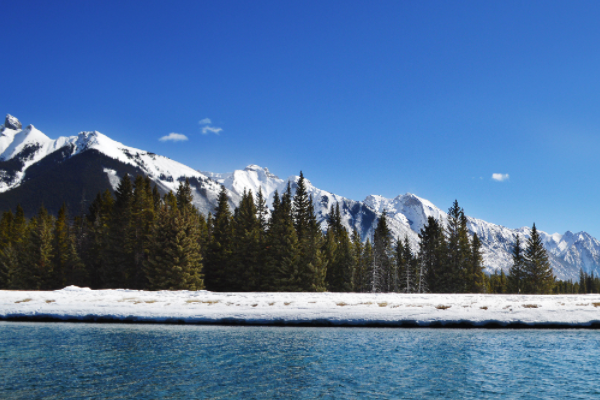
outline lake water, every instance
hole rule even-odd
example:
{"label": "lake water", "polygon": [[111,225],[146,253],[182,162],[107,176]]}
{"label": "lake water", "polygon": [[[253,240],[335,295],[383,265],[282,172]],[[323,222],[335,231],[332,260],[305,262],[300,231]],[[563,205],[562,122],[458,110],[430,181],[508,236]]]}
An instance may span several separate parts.
{"label": "lake water", "polygon": [[0,322],[0,399],[81,399],[86,398],[121,399],[125,398],[158,399],[215,398],[263,399],[280,398],[303,399],[325,398],[408,399],[436,398],[459,399],[511,398],[528,399],[583,399],[600,398],[600,331],[580,330],[492,330],[256,327]]}

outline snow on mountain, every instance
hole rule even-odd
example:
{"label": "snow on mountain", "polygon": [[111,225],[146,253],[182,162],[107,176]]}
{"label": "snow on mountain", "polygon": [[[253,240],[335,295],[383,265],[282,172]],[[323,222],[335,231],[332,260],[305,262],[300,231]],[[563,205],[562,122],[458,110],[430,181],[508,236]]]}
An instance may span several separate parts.
{"label": "snow on mountain", "polygon": [[[368,195],[363,202],[349,199],[315,187],[305,178],[308,195],[312,195],[314,208],[321,227],[325,230],[327,226],[327,216],[336,203],[340,204],[343,225],[350,231],[356,229],[363,239],[372,238],[374,227],[384,211],[394,239],[408,237],[414,251],[418,251],[419,241],[418,234],[427,223],[429,215],[446,225],[447,214],[429,201],[409,193],[390,199],[377,195]],[[578,279],[579,269],[597,274],[600,272],[600,241],[583,232],[576,234],[568,232],[563,235],[546,233],[539,230],[555,273],[560,279]],[[507,272],[512,264],[512,251],[518,234],[523,244],[531,235],[530,227],[512,229],[467,216],[467,225],[471,234],[476,233],[483,243],[484,263],[487,274],[501,269]],[[246,188],[256,194],[260,186],[271,205],[274,191],[284,192],[289,181],[294,194],[297,186],[298,176],[292,176],[285,180],[279,178],[264,168],[251,164],[243,170],[238,170],[227,174],[203,173],[222,184],[232,192],[240,196]]]}
{"label": "snow on mountain", "polygon": [[[107,186],[115,189],[126,170],[144,174],[150,177],[162,193],[176,190],[180,182],[188,178],[193,189],[194,204],[205,214],[213,211],[222,185],[228,190],[230,206],[236,207],[244,190],[251,190],[255,195],[260,187],[270,207],[275,190],[282,194],[289,183],[294,194],[299,176],[281,179],[265,168],[254,165],[229,173],[200,172],[166,157],[124,145],[98,132],[82,132],[74,136],[51,139],[32,125],[23,129],[20,120],[7,114],[4,124],[0,126],[0,195],[28,183],[28,171],[36,169],[34,176],[42,170],[78,157],[85,157],[78,165],[100,165],[100,174],[96,179],[105,177]],[[317,219],[324,230],[327,226],[327,216],[336,203],[340,205],[342,222],[349,231],[356,229],[363,239],[372,238],[374,229],[382,213],[386,213],[394,240],[408,237],[414,251],[418,250],[418,234],[427,222],[427,217],[432,216],[445,224],[448,214],[427,200],[409,193],[389,199],[376,195],[367,196],[364,201],[355,201],[315,187],[310,181],[305,180],[308,194],[312,196]],[[549,234],[539,231],[550,258],[555,274],[562,279],[577,279],[580,269],[596,275],[600,274],[600,241],[584,232],[559,234]],[[518,234],[524,243],[530,236],[530,228],[511,229],[468,216],[468,227],[471,233],[477,233],[483,244],[484,262],[487,272],[502,270],[508,271],[512,263],[511,253]],[[100,154],[101,158],[96,157],[93,164],[90,154]]]}
{"label": "snow on mountain", "polygon": [[[12,161],[12,170],[5,169],[0,171],[0,193],[10,190],[22,184],[27,178],[27,169],[47,156],[59,150],[65,150],[69,158],[91,150],[95,150],[110,158],[135,167],[154,181],[162,192],[176,191],[180,181],[188,177],[193,188],[194,203],[203,212],[211,212],[213,208],[220,190],[220,185],[199,172],[185,165],[165,157],[124,145],[96,131],[90,132],[82,132],[75,136],[63,137],[53,140],[31,125],[22,130],[17,128],[22,125],[15,117],[7,115],[5,123],[0,129],[0,161]],[[115,187],[116,180],[120,178],[114,170],[105,171],[112,187]],[[232,201],[239,200],[233,194]]]}

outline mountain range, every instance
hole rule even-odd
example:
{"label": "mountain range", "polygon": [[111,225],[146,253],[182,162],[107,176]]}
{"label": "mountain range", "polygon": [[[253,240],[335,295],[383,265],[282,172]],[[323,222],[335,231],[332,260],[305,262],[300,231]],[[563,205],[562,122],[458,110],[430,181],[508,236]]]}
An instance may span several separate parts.
{"label": "mountain range", "polygon": [[[270,205],[275,191],[283,192],[289,183],[294,192],[299,176],[291,176],[286,179],[279,178],[266,168],[254,165],[229,173],[199,171],[163,156],[126,146],[97,131],[82,132],[73,136],[51,139],[32,125],[24,127],[17,118],[7,114],[4,125],[0,125],[0,210],[14,209],[20,203],[28,215],[32,215],[43,205],[51,212],[56,213],[63,203],[76,212],[85,210],[95,195],[104,190],[115,190],[124,174],[148,176],[157,186],[161,193],[175,191],[181,181],[189,178],[196,207],[205,214],[213,211],[222,184],[227,190],[231,207],[237,206],[244,190],[251,190],[254,194],[261,188]],[[385,212],[393,235],[398,239],[407,236],[415,252],[418,248],[418,234],[431,215],[444,223],[448,214],[427,200],[410,193],[403,194],[391,199],[376,195],[369,195],[362,201],[352,200],[315,187],[306,179],[307,190],[312,197],[317,218],[323,229],[327,227],[327,215],[335,204],[339,202],[343,224],[350,230],[356,229],[363,239],[371,237],[380,215]],[[557,234],[540,232],[555,274],[559,279],[578,279],[580,270],[597,275],[600,270],[600,241],[585,232]],[[518,234],[524,243],[530,235],[530,227],[511,229],[468,216],[468,229],[477,234],[483,243],[484,263],[487,274],[508,270],[512,264],[511,253]]]}

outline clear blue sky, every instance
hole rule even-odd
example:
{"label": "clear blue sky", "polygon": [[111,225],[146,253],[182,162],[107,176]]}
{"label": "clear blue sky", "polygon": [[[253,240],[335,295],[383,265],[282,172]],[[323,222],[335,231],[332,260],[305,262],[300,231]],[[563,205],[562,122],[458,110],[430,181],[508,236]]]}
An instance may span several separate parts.
{"label": "clear blue sky", "polygon": [[[392,197],[410,191],[447,210],[455,197],[469,215],[514,228],[534,223],[546,232],[587,231],[600,238],[599,175],[600,119],[600,2],[594,1],[302,1],[5,1],[2,6],[0,113],[12,113],[25,124],[32,123],[52,138],[96,129],[125,144],[162,154],[201,170],[227,172],[254,162],[285,178],[301,170],[318,187],[361,201],[368,193]],[[188,142],[158,141],[172,132],[187,136]],[[492,179],[493,173],[510,175],[503,183]],[[218,134],[201,131],[206,126],[223,129]],[[210,125],[198,123],[208,117]]]}

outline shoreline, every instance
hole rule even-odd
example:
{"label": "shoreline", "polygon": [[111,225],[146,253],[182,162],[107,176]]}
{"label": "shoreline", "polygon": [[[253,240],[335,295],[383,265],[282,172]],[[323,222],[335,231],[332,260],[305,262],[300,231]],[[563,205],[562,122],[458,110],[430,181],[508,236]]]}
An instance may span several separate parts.
{"label": "shoreline", "polygon": [[71,286],[57,291],[0,291],[0,321],[39,322],[60,322],[204,325],[303,327],[347,327],[471,329],[600,329],[600,295],[520,295],[353,293],[282,293],[278,292],[228,293],[201,291],[159,291],[155,292],[124,289],[93,290]]}

